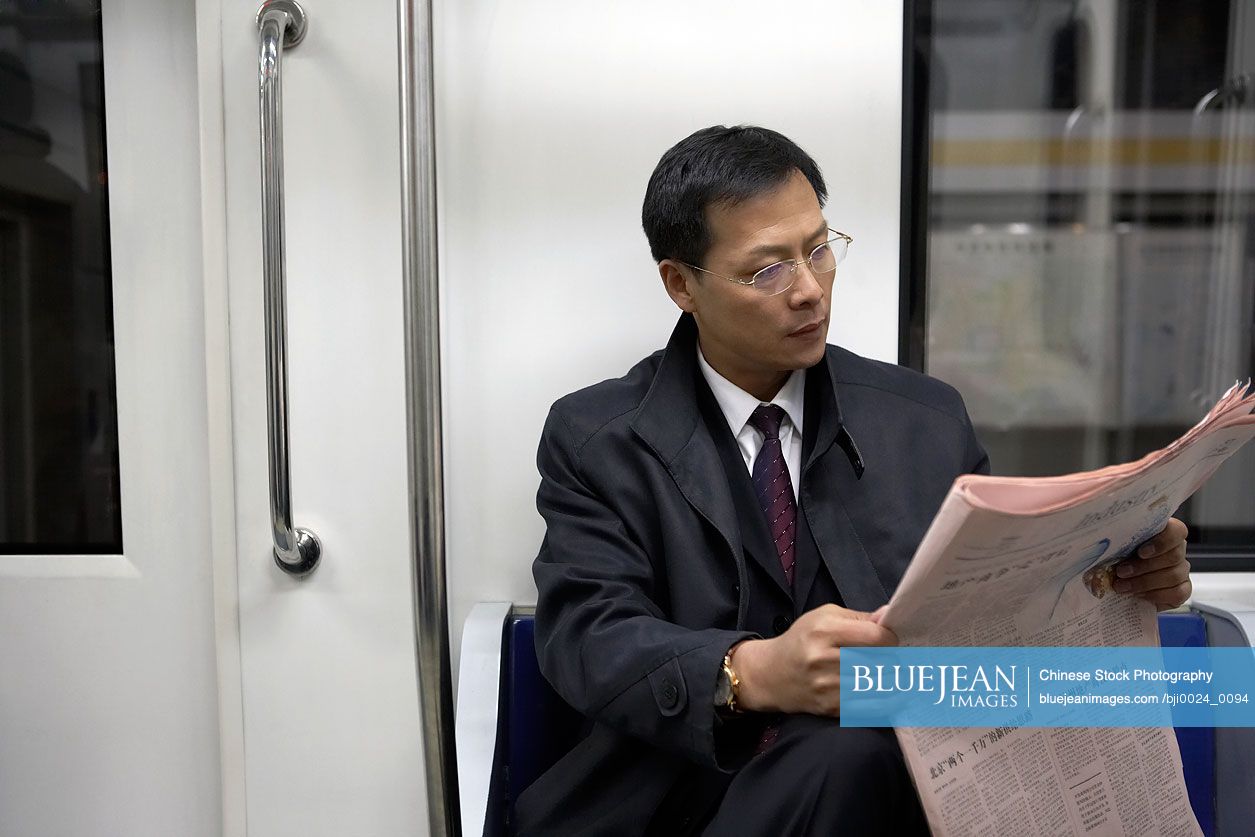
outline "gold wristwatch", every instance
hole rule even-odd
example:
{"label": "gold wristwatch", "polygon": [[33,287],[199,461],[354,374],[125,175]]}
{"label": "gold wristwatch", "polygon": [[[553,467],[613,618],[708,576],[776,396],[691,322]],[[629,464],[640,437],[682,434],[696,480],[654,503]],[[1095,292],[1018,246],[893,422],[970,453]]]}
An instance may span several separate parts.
{"label": "gold wristwatch", "polygon": [[714,705],[717,710],[724,713],[738,713],[737,700],[740,681],[731,665],[732,649],[729,649],[723,660],[722,667],[718,673],[714,696]]}

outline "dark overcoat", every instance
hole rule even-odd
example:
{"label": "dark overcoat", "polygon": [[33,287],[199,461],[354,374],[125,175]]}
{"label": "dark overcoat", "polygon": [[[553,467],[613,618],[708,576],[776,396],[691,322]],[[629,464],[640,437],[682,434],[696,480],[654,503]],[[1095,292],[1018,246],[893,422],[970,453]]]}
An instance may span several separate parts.
{"label": "dark overcoat", "polygon": [[[776,556],[746,547],[731,488],[709,424],[700,410],[695,321],[683,314],[665,349],[642,360],[624,375],[570,394],[552,405],[537,453],[541,480],[537,503],[548,528],[533,570],[537,586],[536,649],[541,670],[562,698],[590,720],[588,735],[522,794],[515,809],[519,834],[642,835],[662,802],[694,764],[711,771],[734,773],[753,752],[754,735],[737,734],[713,709],[717,673],[727,650],[739,640],[772,634],[748,623],[753,578],[782,577]],[[987,471],[987,462],[958,392],[936,379],[829,345],[822,361],[808,371],[804,453],[798,509],[845,606],[870,612],[888,601],[956,475]]]}

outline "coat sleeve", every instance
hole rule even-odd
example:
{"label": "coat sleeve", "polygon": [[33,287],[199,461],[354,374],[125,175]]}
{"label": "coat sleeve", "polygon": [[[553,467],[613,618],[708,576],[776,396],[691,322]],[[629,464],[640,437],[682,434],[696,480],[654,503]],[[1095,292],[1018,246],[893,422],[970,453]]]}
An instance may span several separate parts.
{"label": "coat sleeve", "polygon": [[725,652],[738,641],[758,636],[750,632],[714,629],[694,630],[673,624],[653,597],[654,590],[665,587],[649,554],[630,536],[622,518],[584,472],[568,426],[557,410],[550,410],[537,455],[541,481],[536,502],[548,529],[532,569],[538,590],[535,630],[537,657],[542,672],[562,698],[587,717],[660,748],[679,753],[700,764],[726,771],[745,756],[754,736],[745,734],[746,724],[722,723],[713,708],[715,682]]}
{"label": "coat sleeve", "polygon": [[990,461],[987,453],[979,441],[968,413],[964,404],[963,407],[963,420],[966,439],[965,461],[967,473],[986,475],[990,474],[991,468]]}

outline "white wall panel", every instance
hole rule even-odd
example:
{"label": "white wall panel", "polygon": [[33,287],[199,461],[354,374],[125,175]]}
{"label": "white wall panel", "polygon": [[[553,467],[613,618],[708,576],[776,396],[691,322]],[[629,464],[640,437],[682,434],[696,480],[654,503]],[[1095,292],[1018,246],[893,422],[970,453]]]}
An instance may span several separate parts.
{"label": "white wall panel", "polygon": [[444,0],[436,5],[438,132],[450,597],[456,655],[461,623],[475,600],[535,601],[530,568],[544,529],[533,503],[538,480],[533,459],[542,424],[551,401],[578,387],[622,374],[633,362],[663,344],[678,313],[662,289],[640,226],[640,208],[647,179],[662,152],[685,135],[710,124],[758,123],[789,135],[817,159],[830,185],[829,221],[856,239],[850,256],[839,271],[830,340],[872,357],[896,360],[897,347],[902,11],[901,4],[806,0],[787,2],[641,2],[614,4],[556,0],[520,4]]}
{"label": "white wall panel", "polygon": [[[204,324],[200,239],[200,184],[195,31],[192,4],[136,0],[104,4],[102,20],[109,189],[108,225],[115,349],[122,536],[122,554],[0,556],[0,837],[215,837],[223,832],[209,535]],[[5,29],[23,28],[22,17],[6,8]],[[63,91],[45,87],[40,93],[79,99],[78,86]],[[71,518],[79,511],[69,503],[57,511]],[[31,156],[32,173],[43,164]]]}
{"label": "white wall panel", "polygon": [[221,20],[227,254],[234,447],[235,521],[248,832],[253,837],[387,836],[424,834],[427,821],[415,665],[408,542],[401,268],[397,39],[394,1],[307,4],[308,36],[282,56],[289,426],[293,520],[323,540],[322,563],[310,577],[297,581],[273,566],[269,505],[258,139],[256,0],[223,0]]}

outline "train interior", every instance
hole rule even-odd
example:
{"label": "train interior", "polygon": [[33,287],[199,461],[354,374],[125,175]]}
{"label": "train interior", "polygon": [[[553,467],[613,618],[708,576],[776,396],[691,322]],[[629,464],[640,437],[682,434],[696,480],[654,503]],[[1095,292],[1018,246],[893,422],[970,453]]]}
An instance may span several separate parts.
{"label": "train interior", "polygon": [[[854,237],[834,287],[829,343],[939,378],[959,390],[996,475],[1050,477],[1135,461],[1188,431],[1232,384],[1255,376],[1255,4],[1245,0],[960,0],[631,3],[368,0],[9,0],[0,14],[0,835],[510,835],[517,796],[588,731],[584,719],[556,694],[536,663],[534,561],[546,528],[536,509],[538,439],[554,400],[625,370],[664,344],[677,318],[641,231],[641,197],[658,156],[679,139],[706,125],[765,125],[790,136],[820,163],[828,182],[827,222]],[[1175,512],[1190,528],[1191,600],[1158,616],[1162,646],[1255,646],[1255,445],[1248,446]],[[1191,808],[1204,835],[1249,835],[1255,816],[1255,727],[1176,729]]]}

